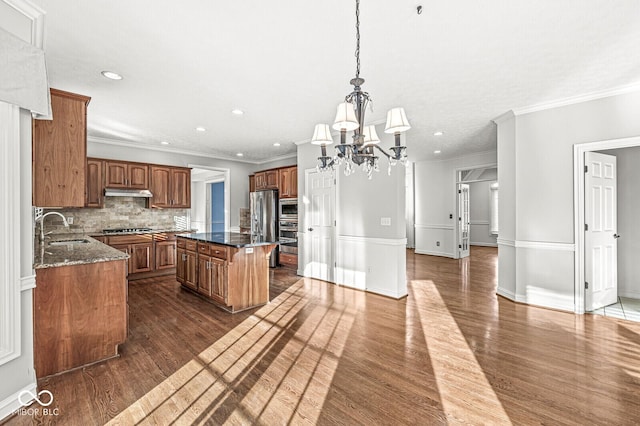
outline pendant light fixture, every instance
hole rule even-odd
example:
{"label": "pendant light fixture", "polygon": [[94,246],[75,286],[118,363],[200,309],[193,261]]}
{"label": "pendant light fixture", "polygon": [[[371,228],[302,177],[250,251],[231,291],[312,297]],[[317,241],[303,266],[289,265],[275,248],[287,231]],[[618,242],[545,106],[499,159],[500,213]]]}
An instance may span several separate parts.
{"label": "pendant light fixture", "polygon": [[[326,124],[316,124],[311,143],[321,147],[321,155],[318,159],[318,171],[334,170],[341,165],[345,166],[344,172],[347,176],[351,174],[356,166],[361,166],[371,180],[373,171],[379,171],[377,151],[383,154],[389,161],[388,173],[399,160],[404,165],[406,161],[406,147],[401,145],[401,134],[411,128],[403,108],[399,107],[391,109],[387,114],[385,133],[394,134],[394,146],[390,147],[391,153],[384,150],[378,145],[380,141],[374,125],[365,126],[365,113],[367,106],[372,102],[368,93],[362,91],[361,87],[365,80],[360,77],[360,26],[359,7],[360,1],[356,0],[356,76],[349,82],[354,87],[352,92],[345,97],[345,102],[338,104],[333,129],[340,132],[340,143],[335,147],[336,151],[334,156],[327,155],[327,146],[333,143],[330,127]],[[348,131],[353,131],[353,143],[346,143],[346,135]]]}

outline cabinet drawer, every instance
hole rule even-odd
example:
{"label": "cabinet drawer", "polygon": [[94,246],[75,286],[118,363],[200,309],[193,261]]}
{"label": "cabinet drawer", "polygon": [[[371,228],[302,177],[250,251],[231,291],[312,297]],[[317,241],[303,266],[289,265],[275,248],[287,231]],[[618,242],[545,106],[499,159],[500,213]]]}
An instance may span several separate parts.
{"label": "cabinet drawer", "polygon": [[177,246],[178,248],[182,248],[191,251],[196,251],[197,246],[197,242],[195,241],[182,238],[177,239]]}
{"label": "cabinet drawer", "polygon": [[298,264],[298,256],[294,254],[281,252],[279,253],[279,257],[280,263],[284,266],[293,267],[297,268]]}
{"label": "cabinet drawer", "polygon": [[174,241],[178,238],[177,237],[175,233],[156,233],[158,234],[154,234],[154,240],[157,241]]}
{"label": "cabinet drawer", "polygon": [[153,238],[153,234],[144,234],[140,235],[128,235],[108,236],[108,245],[117,244],[131,244],[152,242]]}
{"label": "cabinet drawer", "polygon": [[213,257],[221,259],[227,259],[227,250],[225,246],[214,244],[202,243],[198,243],[198,253],[204,254]]}

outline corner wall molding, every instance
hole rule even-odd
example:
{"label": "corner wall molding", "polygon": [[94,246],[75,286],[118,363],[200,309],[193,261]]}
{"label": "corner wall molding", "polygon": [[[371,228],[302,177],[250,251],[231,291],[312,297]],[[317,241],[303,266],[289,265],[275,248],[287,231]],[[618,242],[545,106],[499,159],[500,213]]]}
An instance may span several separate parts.
{"label": "corner wall molding", "polygon": [[571,243],[549,242],[536,241],[514,240],[510,240],[497,238],[497,244],[500,245],[509,246],[517,248],[537,249],[544,250],[567,251],[571,252],[575,251],[575,244]]}
{"label": "corner wall molding", "polygon": [[452,230],[454,229],[454,225],[442,224],[414,224],[414,228],[417,229],[435,229]]}
{"label": "corner wall molding", "polygon": [[407,242],[407,238],[395,238],[391,239],[385,238],[380,238],[364,237],[354,236],[338,235],[337,238],[340,241],[358,242],[370,244],[386,245],[395,246],[406,246]]}
{"label": "corner wall molding", "polygon": [[35,274],[30,276],[22,277],[20,280],[20,284],[21,292],[28,290],[33,289],[36,287],[36,278]]}

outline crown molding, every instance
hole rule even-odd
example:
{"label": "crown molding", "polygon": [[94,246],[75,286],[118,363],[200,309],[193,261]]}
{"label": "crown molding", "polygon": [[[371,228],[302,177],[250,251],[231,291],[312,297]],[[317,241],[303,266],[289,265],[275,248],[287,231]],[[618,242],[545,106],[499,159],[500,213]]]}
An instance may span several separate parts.
{"label": "crown molding", "polygon": [[508,120],[515,117],[516,114],[515,114],[513,110],[510,110],[500,115],[492,120],[496,125],[499,125]]}
{"label": "crown molding", "polygon": [[88,136],[86,141],[93,143],[126,147],[147,150],[194,156],[248,164],[259,165],[271,162],[292,158],[297,156],[297,153],[289,154],[271,158],[267,160],[254,161],[248,160],[241,160],[236,157],[235,158],[211,154],[193,150],[179,149],[167,147],[146,145],[142,144],[93,136]]}
{"label": "crown molding", "polygon": [[513,109],[513,114],[517,116],[539,111],[561,107],[581,103],[604,98],[614,96],[640,91],[640,81],[629,85],[621,86],[601,91],[593,92],[581,95],[540,103],[525,107]]}

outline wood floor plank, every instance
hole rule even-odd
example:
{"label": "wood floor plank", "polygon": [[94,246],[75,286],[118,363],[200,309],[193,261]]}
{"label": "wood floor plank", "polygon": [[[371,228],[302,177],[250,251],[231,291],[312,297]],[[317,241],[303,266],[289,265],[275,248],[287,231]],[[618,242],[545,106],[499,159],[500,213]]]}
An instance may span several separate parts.
{"label": "wood floor plank", "polygon": [[458,260],[407,253],[408,298],[395,300],[311,279],[296,277],[291,269],[271,270],[271,303],[264,307],[232,315],[181,289],[173,277],[157,277],[129,283],[130,333],[119,358],[39,381],[39,388],[52,390],[59,416],[13,416],[7,425],[42,424],[80,425],[185,424],[323,424],[339,425],[404,424],[550,424],[567,425],[600,424],[640,424],[640,324],[612,318],[574,314],[519,304],[497,296],[497,249],[472,246],[470,258]]}

